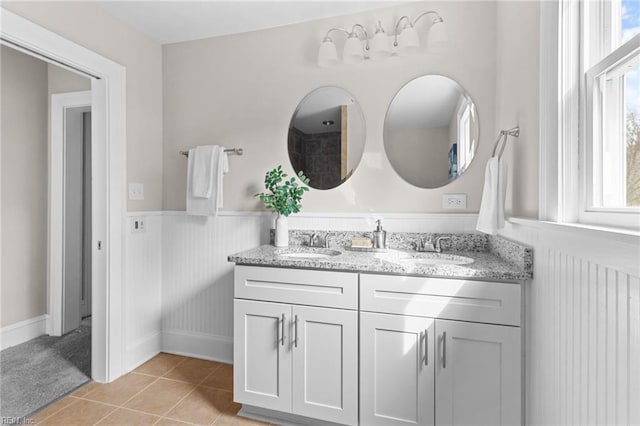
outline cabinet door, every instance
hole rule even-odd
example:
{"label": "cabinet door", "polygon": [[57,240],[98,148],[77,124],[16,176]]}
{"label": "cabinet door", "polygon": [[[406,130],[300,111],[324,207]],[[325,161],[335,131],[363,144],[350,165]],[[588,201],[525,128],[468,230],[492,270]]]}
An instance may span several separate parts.
{"label": "cabinet door", "polygon": [[291,318],[291,305],[284,304],[239,300],[234,300],[234,401],[245,404],[286,412],[291,411],[291,354],[289,345],[287,325]]}
{"label": "cabinet door", "polygon": [[357,425],[358,381],[358,356],[357,311],[341,310],[299,306],[294,306],[292,327],[293,389],[293,413],[321,420],[350,425]]}
{"label": "cabinet door", "polygon": [[360,313],[360,320],[360,390],[360,423],[367,426],[380,425],[434,425],[434,382],[435,348],[434,319],[370,313]]}
{"label": "cabinet door", "polygon": [[467,425],[471,424],[494,425],[521,425],[521,341],[520,328],[514,327],[461,322],[442,320],[436,320],[438,348],[438,360],[436,368],[436,425]]}

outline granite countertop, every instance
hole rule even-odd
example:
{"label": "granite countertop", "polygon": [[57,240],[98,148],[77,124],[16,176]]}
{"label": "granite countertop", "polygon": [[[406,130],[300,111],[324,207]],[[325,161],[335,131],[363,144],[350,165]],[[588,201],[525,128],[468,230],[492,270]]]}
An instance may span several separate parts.
{"label": "granite countertop", "polygon": [[[292,245],[286,248],[280,248],[270,245],[265,245],[228,256],[228,260],[237,264],[246,265],[343,271],[455,278],[465,278],[486,279],[502,281],[519,281],[532,278],[532,256],[531,249],[516,245],[515,252],[519,252],[526,259],[513,258],[515,242],[499,239],[503,241],[488,241],[483,250],[476,247],[465,247],[461,245],[462,250],[444,251],[440,254],[430,253],[420,253],[404,248],[389,249],[385,252],[368,252],[352,251],[350,248],[338,245],[325,249],[310,248],[302,245]],[[436,257],[451,261],[460,260],[460,256],[472,259],[472,263],[462,264],[424,264],[415,259]],[[327,252],[327,250],[335,255],[317,258],[307,258],[287,257],[288,254],[303,252]]]}

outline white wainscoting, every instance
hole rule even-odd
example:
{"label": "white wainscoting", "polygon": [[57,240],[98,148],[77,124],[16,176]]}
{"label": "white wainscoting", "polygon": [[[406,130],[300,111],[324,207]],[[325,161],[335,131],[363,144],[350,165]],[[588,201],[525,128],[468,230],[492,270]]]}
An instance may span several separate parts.
{"label": "white wainscoting", "polygon": [[227,255],[268,243],[272,215],[246,213],[222,214],[216,217],[203,217],[189,216],[182,212],[165,212],[163,219],[162,290],[162,350],[165,351],[232,363],[233,309],[233,264],[227,261]]}
{"label": "white wainscoting", "polygon": [[[130,371],[160,352],[161,315],[162,291],[162,238],[163,218],[161,212],[142,212],[140,213],[129,213],[125,219],[125,268],[124,305],[123,310],[125,317],[123,323],[125,327],[125,370]],[[131,223],[135,219],[144,218],[145,232],[133,233]]]}
{"label": "white wainscoting", "polygon": [[534,247],[534,278],[527,289],[526,409],[527,425],[640,424],[640,242],[638,238],[530,221],[511,221],[502,234],[507,237]]}
{"label": "white wainscoting", "polygon": [[21,321],[1,328],[0,331],[0,350],[2,350],[17,345],[42,335],[46,333],[46,329],[48,316],[47,314]]}

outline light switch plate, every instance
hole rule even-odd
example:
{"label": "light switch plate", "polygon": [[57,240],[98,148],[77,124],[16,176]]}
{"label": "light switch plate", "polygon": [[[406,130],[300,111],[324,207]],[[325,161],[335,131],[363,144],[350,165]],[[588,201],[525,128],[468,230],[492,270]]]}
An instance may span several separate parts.
{"label": "light switch plate", "polygon": [[144,200],[144,185],[141,183],[129,183],[129,199],[132,200]]}
{"label": "light switch plate", "polygon": [[466,194],[444,194],[442,199],[443,209],[466,209]]}

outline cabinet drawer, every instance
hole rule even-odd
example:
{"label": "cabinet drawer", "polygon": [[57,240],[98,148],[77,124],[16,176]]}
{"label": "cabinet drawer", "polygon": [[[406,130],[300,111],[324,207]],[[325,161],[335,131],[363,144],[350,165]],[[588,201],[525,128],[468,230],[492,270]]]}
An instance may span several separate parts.
{"label": "cabinet drawer", "polygon": [[357,309],[358,301],[358,274],[354,273],[310,270],[244,266],[235,266],[234,283],[235,297],[237,298],[268,301],[326,307],[349,309]]}
{"label": "cabinet drawer", "polygon": [[391,276],[360,274],[360,309],[365,311],[440,318],[519,326],[521,322],[521,286],[517,284],[438,278]]}

